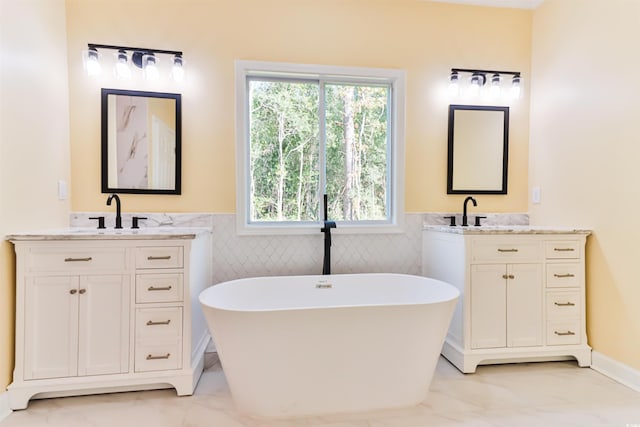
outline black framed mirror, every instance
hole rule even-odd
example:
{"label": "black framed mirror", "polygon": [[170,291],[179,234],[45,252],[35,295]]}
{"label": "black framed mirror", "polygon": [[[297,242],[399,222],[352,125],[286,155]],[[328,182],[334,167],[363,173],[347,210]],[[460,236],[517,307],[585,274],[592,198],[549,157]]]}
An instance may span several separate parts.
{"label": "black framed mirror", "polygon": [[509,122],[509,107],[498,106],[450,105],[448,123],[448,161],[447,194],[507,194],[508,146]]}
{"label": "black framed mirror", "polygon": [[181,94],[110,89],[103,88],[101,95],[101,176],[103,193],[174,194],[181,194]]}

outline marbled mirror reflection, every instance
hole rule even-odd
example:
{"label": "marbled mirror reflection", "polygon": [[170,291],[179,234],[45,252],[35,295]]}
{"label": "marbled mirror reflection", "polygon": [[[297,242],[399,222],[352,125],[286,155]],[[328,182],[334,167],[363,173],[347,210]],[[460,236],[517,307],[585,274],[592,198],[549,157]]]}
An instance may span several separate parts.
{"label": "marbled mirror reflection", "polygon": [[180,194],[180,150],[181,110],[179,94],[102,89],[102,192]]}

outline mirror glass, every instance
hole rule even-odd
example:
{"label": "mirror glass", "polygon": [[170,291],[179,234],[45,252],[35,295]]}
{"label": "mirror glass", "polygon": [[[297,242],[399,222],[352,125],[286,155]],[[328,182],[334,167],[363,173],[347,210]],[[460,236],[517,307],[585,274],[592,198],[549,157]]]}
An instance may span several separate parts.
{"label": "mirror glass", "polygon": [[102,193],[181,194],[181,95],[177,94],[109,89],[102,89]]}
{"label": "mirror glass", "polygon": [[457,105],[450,105],[449,109],[448,148],[448,173],[447,194],[507,194],[507,188],[509,107]]}

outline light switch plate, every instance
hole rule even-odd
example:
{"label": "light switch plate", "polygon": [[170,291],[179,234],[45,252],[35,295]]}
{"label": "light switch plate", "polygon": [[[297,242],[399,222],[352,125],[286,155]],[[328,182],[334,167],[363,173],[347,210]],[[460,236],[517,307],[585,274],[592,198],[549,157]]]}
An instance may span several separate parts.
{"label": "light switch plate", "polygon": [[541,188],[538,186],[532,188],[532,203],[536,204],[540,204],[541,202]]}
{"label": "light switch plate", "polygon": [[68,196],[68,192],[67,185],[66,181],[62,180],[58,180],[58,196],[59,200],[67,200]]}

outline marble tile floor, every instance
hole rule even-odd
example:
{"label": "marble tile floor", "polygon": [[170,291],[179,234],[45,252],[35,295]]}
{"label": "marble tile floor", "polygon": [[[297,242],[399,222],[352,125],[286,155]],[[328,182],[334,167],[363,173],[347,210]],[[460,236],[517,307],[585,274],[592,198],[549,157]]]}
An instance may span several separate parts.
{"label": "marble tile floor", "polygon": [[593,426],[609,426],[632,427],[640,426],[640,394],[590,369],[577,367],[575,362],[557,362],[480,366],[475,374],[463,375],[444,359],[440,358],[430,392],[423,403],[411,408],[354,414],[280,420],[255,419],[239,413],[235,408],[220,364],[215,354],[207,354],[206,369],[192,397],[176,397],[174,390],[162,390],[62,398],[31,401],[27,410],[14,412],[0,423],[0,427],[115,427],[143,426],[158,427],[301,427],[305,426],[352,427],[491,426],[542,426],[546,427]]}

